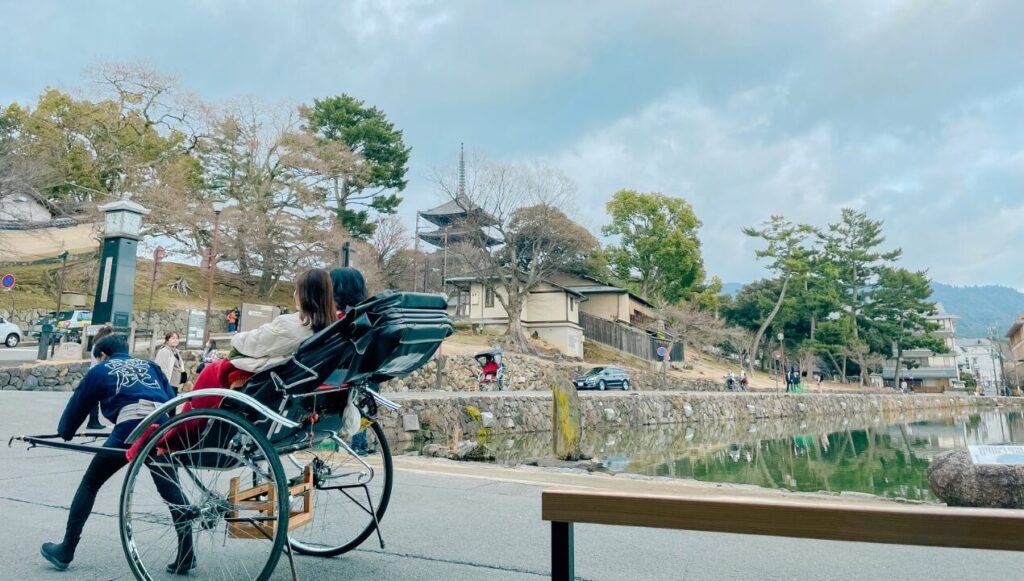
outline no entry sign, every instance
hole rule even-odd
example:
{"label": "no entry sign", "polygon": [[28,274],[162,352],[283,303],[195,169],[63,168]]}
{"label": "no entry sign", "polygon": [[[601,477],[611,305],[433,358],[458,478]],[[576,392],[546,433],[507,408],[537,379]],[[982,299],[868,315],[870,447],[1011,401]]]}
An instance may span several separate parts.
{"label": "no entry sign", "polygon": [[7,273],[0,280],[0,286],[5,289],[10,290],[15,284],[16,278],[13,274]]}

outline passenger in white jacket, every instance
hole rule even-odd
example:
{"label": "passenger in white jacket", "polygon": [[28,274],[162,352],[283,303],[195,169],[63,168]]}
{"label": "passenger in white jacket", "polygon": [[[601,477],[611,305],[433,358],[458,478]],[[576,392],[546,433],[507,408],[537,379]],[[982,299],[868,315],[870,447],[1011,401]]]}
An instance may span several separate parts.
{"label": "passenger in white jacket", "polygon": [[238,333],[231,340],[232,348],[228,358],[206,366],[196,381],[195,389],[215,387],[229,387],[238,380],[281,363],[291,355],[302,341],[331,324],[336,318],[331,280],[327,272],[321,269],[311,269],[298,276],[295,282],[295,304],[298,312],[277,317],[272,321],[254,330]]}

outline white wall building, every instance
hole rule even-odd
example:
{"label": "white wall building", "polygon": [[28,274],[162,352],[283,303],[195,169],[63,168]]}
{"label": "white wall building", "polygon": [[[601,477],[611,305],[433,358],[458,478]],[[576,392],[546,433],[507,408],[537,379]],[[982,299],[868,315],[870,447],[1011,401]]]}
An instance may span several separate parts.
{"label": "white wall building", "polygon": [[959,371],[968,373],[973,376],[984,389],[986,393],[993,391],[1001,384],[1002,372],[1002,366],[997,346],[990,339],[958,339],[958,344],[956,360]]}

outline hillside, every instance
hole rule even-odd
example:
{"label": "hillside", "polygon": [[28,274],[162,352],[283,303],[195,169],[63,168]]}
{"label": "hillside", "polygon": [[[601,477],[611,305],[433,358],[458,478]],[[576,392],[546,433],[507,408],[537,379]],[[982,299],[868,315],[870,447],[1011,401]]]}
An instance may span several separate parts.
{"label": "hillside", "polygon": [[[1024,294],[1014,289],[996,285],[961,287],[934,282],[932,300],[942,303],[947,313],[960,316],[957,328],[957,335],[966,338],[981,338],[990,336],[993,325],[997,336],[1003,336],[1019,314],[1024,314]],[[735,296],[744,285],[740,283],[726,283],[723,288],[723,292]]]}
{"label": "hillside", "polygon": [[991,285],[985,286],[959,287],[932,282],[933,293],[932,299],[943,304],[947,312],[960,317],[957,327],[957,336],[975,338],[988,337],[991,333],[990,328],[994,326],[996,336],[1004,335],[1018,315],[1024,313],[1024,294],[1012,288]]}
{"label": "hillside", "polygon": [[[153,309],[205,309],[208,283],[207,271],[196,266],[165,262],[160,267],[154,293]],[[56,274],[61,266],[56,262],[27,264],[7,264],[1,267],[2,274],[11,273],[17,277],[15,291],[0,293],[0,308],[7,309],[13,304],[16,309],[55,308]],[[293,305],[291,282],[280,283],[271,299],[258,299],[255,290],[255,281],[248,281],[236,274],[217,270],[213,307],[225,309],[239,305],[242,301],[279,306]],[[73,258],[68,263],[65,291],[84,293],[90,306],[95,292],[95,269],[92,264],[95,259],[90,254]],[[152,261],[139,258],[135,286],[135,309],[143,310],[147,308],[152,276]],[[180,294],[168,285],[183,277],[191,290],[187,296]]]}

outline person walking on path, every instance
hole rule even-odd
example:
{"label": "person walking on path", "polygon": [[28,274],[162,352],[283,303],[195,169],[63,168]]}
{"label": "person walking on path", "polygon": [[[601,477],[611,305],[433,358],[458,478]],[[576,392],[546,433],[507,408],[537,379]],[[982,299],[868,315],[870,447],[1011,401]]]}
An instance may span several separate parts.
{"label": "person walking on path", "polygon": [[815,375],[817,386],[817,391],[819,394],[823,393],[823,372],[818,371]]}
{"label": "person walking on path", "polygon": [[[72,440],[92,407],[99,404],[105,417],[116,424],[103,446],[107,448],[125,448],[125,439],[152,408],[174,398],[174,393],[164,373],[154,362],[132,358],[129,354],[127,339],[120,335],[109,335],[95,344],[93,354],[100,362],[89,370],[71,397],[59,421],[58,434],[66,441]],[[63,540],[59,543],[44,543],[40,550],[43,557],[59,570],[66,570],[73,560],[86,522],[91,514],[98,491],[116,473],[128,463],[123,453],[110,455],[96,453],[84,474],[71,504]],[[196,566],[190,522],[186,520],[182,507],[188,506],[175,472],[156,465],[149,465],[155,486],[169,510],[177,535],[177,557],[166,567],[169,574],[185,574]]]}
{"label": "person walking on path", "polygon": [[225,318],[227,324],[227,328],[229,333],[234,333],[237,331],[237,327],[240,313],[237,308],[234,308],[228,312]]}
{"label": "person walking on path", "polygon": [[[90,409],[87,426],[88,430],[102,430],[104,426],[99,419],[99,402]],[[101,327],[93,337],[93,345],[96,345],[100,340],[114,333],[113,327],[108,324]],[[90,369],[99,364],[99,360],[90,352],[91,363]]]}
{"label": "person walking on path", "polygon": [[178,349],[180,341],[180,334],[174,330],[165,334],[165,342],[156,354],[155,360],[168,379],[176,395],[181,385],[187,380],[187,373]]}

